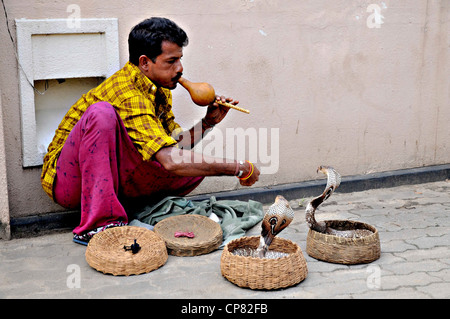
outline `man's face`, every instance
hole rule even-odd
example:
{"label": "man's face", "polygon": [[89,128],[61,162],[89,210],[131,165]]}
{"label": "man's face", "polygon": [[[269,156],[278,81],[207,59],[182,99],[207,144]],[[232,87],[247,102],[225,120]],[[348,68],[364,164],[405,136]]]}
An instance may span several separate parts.
{"label": "man's face", "polygon": [[167,41],[162,41],[162,53],[156,58],[155,63],[145,56],[141,56],[139,68],[155,85],[170,89],[173,89],[177,86],[178,80],[181,76],[183,71],[183,67],[181,61],[183,54],[183,48],[174,43]]}

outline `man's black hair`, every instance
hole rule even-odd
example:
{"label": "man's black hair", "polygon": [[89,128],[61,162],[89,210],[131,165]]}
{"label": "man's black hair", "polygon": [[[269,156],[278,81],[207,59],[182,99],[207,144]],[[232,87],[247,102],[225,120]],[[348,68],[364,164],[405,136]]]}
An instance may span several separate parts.
{"label": "man's black hair", "polygon": [[162,53],[161,45],[164,40],[166,40],[174,43],[181,47],[187,46],[189,40],[187,35],[179,26],[169,19],[158,17],[152,17],[141,22],[131,29],[128,40],[129,52],[129,61],[138,67],[139,63],[139,58],[141,55],[145,55],[154,62],[156,61],[156,57]]}

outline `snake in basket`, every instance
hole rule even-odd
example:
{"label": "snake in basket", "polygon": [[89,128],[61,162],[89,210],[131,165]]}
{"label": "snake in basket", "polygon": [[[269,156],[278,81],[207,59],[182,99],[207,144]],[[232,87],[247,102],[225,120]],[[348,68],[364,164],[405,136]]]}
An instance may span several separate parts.
{"label": "snake in basket", "polygon": [[260,242],[259,246],[256,250],[257,254],[261,258],[265,257],[267,253],[269,247],[276,235],[277,235],[291,223],[294,217],[294,212],[290,206],[288,201],[282,196],[278,195],[276,198],[274,203],[270,206],[263,219],[261,226],[261,231]]}
{"label": "snake in basket", "polygon": [[323,221],[316,221],[315,216],[315,212],[318,206],[328,199],[332,194],[339,186],[341,182],[341,176],[333,167],[329,166],[318,166],[317,172],[321,172],[327,176],[327,183],[324,191],[321,195],[314,198],[309,202],[306,208],[306,213],[305,215],[307,224],[309,228],[318,232],[347,238],[358,238],[370,235],[373,233],[369,230],[365,229],[338,230],[330,227]]}
{"label": "snake in basket", "polygon": [[259,245],[256,249],[251,247],[241,247],[233,250],[233,254],[246,257],[274,259],[284,257],[289,254],[280,251],[269,250],[269,247],[276,235],[277,235],[291,223],[294,217],[294,212],[290,206],[288,201],[281,195],[278,195],[273,203],[265,214],[261,224],[261,232]]}

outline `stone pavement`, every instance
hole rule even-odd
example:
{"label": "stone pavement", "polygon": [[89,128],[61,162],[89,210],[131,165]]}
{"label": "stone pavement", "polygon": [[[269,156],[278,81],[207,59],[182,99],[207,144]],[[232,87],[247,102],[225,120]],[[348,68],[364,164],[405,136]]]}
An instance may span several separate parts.
{"label": "stone pavement", "polygon": [[[301,198],[290,201],[295,213],[294,222],[279,235],[299,244],[307,261],[309,271],[306,280],[295,286],[274,291],[260,291],[240,288],[221,277],[220,268],[221,251],[195,257],[180,257],[170,256],[164,266],[150,273],[131,277],[105,275],[91,268],[85,261],[85,247],[72,242],[71,231],[51,234],[33,238],[14,239],[10,241],[0,241],[0,298],[121,298],[224,299],[340,298],[450,298],[450,181],[432,183],[411,185],[349,193],[336,193],[318,209],[317,219],[347,219],[361,221],[375,226],[379,231],[381,246],[381,258],[369,264],[347,266],[315,260],[306,254],[307,227],[305,223],[304,207],[310,198]],[[247,235],[258,235],[261,228],[257,224]]]}

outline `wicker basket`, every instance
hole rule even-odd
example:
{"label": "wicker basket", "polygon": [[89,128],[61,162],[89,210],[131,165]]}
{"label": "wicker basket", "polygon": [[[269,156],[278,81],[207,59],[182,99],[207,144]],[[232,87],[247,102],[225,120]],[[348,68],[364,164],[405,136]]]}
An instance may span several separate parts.
{"label": "wicker basket", "polygon": [[329,220],[324,222],[330,227],[341,230],[362,229],[367,229],[373,232],[371,235],[359,238],[346,238],[320,233],[310,229],[307,236],[307,246],[306,250],[308,255],[314,258],[332,263],[347,264],[353,264],[370,263],[380,257],[380,244],[379,235],[377,229],[370,225],[360,222],[345,220]]}
{"label": "wicker basket", "polygon": [[[121,275],[129,276],[130,275],[136,275],[149,272],[158,268],[165,264],[168,258],[167,251],[163,239],[158,235],[148,229],[134,226],[122,226],[107,229],[95,235],[90,241],[86,249],[85,257],[88,264],[95,269],[106,274]],[[125,250],[123,246],[129,246],[133,244],[135,239],[141,248],[138,252],[134,254],[130,251]]]}
{"label": "wicker basket", "polygon": [[289,287],[297,284],[306,278],[308,271],[306,261],[299,246],[291,241],[279,237],[275,237],[270,247],[271,250],[287,253],[290,254],[285,257],[274,259],[270,259],[239,256],[232,253],[236,248],[250,247],[255,249],[259,246],[260,236],[253,236],[251,237],[242,237],[229,242],[224,248],[221,259],[221,272],[223,276],[231,282],[241,287],[245,287],[253,289],[262,289],[269,290]]}
{"label": "wicker basket", "polygon": [[[189,214],[187,215],[182,215],[169,217],[159,222],[155,225],[154,231],[162,237],[166,244],[169,254],[176,256],[195,256],[208,253],[217,249],[221,244],[223,240],[223,234],[220,225],[209,218],[201,215]],[[176,231],[193,232],[195,236],[194,238],[182,237],[175,237],[174,235]]]}

